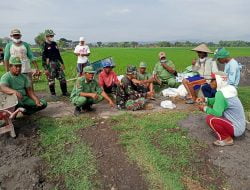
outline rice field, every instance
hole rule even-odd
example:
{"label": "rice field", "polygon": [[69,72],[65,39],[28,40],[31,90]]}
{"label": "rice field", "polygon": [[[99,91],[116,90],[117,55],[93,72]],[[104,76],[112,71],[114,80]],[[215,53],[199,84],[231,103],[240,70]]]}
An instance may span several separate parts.
{"label": "rice field", "polygon": [[[158,53],[163,51],[167,54],[167,58],[174,62],[178,72],[184,71],[183,70],[192,63],[190,62],[197,57],[196,53],[190,50],[190,46],[185,48],[91,48],[90,63],[106,57],[112,56],[114,61],[116,65],[115,72],[118,74],[124,74],[126,70],[126,65],[133,65],[138,66],[141,61],[143,61],[147,64],[149,72],[152,72],[155,64],[158,60]],[[76,73],[76,65],[77,57],[73,54],[73,50],[71,51],[63,52],[62,56],[65,63],[66,70],[65,71],[67,79],[75,78],[77,74]],[[230,52],[232,57],[243,56],[250,56],[250,48],[227,48]],[[35,83],[35,88],[38,90],[43,90],[47,89],[47,82],[44,76],[43,76],[41,81]],[[4,67],[0,65],[0,76],[2,76],[4,72]],[[41,60],[38,59],[38,62],[42,70],[41,64]],[[72,86],[72,82],[68,85]]]}

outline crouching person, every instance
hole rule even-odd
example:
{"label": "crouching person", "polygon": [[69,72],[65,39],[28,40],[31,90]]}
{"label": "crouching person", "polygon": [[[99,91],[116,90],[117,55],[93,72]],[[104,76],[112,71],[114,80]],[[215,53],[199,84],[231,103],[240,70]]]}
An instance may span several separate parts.
{"label": "crouching person", "polygon": [[228,85],[228,79],[226,74],[222,72],[215,72],[212,76],[212,80],[210,84],[212,89],[217,89],[217,91],[214,98],[207,98],[206,100],[203,98],[198,98],[197,101],[198,103],[206,101],[207,105],[200,105],[199,108],[200,110],[205,112],[205,113],[209,114],[206,119],[207,124],[210,126],[217,136],[217,140],[213,144],[219,146],[233,145],[233,137],[241,136],[244,132],[246,127],[245,116],[243,107],[237,95],[237,91],[235,87],[231,85]]}
{"label": "crouching person", "polygon": [[74,113],[76,116],[80,114],[82,110],[83,111],[92,111],[93,109],[91,108],[92,104],[95,104],[103,100],[103,98],[107,100],[111,107],[115,107],[113,102],[108,96],[98,85],[98,84],[94,78],[95,71],[94,71],[93,67],[89,66],[85,66],[83,70],[84,70],[84,76],[79,78],[78,79],[72,91],[70,98],[71,102],[76,106],[75,109]]}
{"label": "crouching person", "polygon": [[114,96],[116,95],[116,91],[117,85],[118,87],[120,83],[115,72],[112,69],[112,64],[109,62],[105,62],[103,65],[103,70],[99,75],[99,86],[108,94],[112,94]]}
{"label": "crouching person", "polygon": [[17,57],[12,57],[10,58],[9,67],[9,72],[5,73],[2,77],[0,82],[1,90],[2,92],[10,95],[14,94],[16,95],[18,99],[18,103],[16,108],[22,107],[26,109],[25,110],[23,114],[28,115],[30,115],[47,107],[47,103],[44,99],[39,99],[35,94],[32,88],[31,84],[29,80],[25,75],[21,73],[22,64],[20,59]]}
{"label": "crouching person", "polygon": [[136,79],[137,72],[136,67],[132,66],[128,66],[127,69],[126,76],[122,78],[120,87],[118,88],[117,89],[117,93],[116,102],[119,109],[125,109],[135,111],[143,108],[146,102],[146,100],[145,98],[149,95],[151,95],[150,92],[141,92],[138,90],[138,86],[133,82],[133,79]]}

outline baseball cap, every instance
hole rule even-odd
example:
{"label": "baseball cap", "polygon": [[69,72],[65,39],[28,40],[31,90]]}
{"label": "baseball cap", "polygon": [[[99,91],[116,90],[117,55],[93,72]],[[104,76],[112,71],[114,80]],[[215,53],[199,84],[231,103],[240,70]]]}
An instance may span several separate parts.
{"label": "baseball cap", "polygon": [[127,67],[127,72],[125,73],[130,74],[136,74],[137,72],[137,70],[135,66],[131,65]]}
{"label": "baseball cap", "polygon": [[226,58],[230,56],[229,50],[228,52],[224,47],[222,48],[215,49],[217,50],[214,52],[214,58],[217,59],[222,58]]}
{"label": "baseball cap", "polygon": [[142,62],[141,61],[139,67],[142,68],[146,68],[147,67],[146,63]]}
{"label": "baseball cap", "polygon": [[18,29],[12,29],[11,31],[11,35],[21,35],[21,31]]}
{"label": "baseball cap", "polygon": [[94,74],[95,72],[94,68],[91,66],[87,66],[85,67],[84,67],[83,71],[86,73],[90,73]]}
{"label": "baseball cap", "polygon": [[21,65],[22,63],[19,57],[12,57],[14,56],[10,57],[9,63],[13,65]]}

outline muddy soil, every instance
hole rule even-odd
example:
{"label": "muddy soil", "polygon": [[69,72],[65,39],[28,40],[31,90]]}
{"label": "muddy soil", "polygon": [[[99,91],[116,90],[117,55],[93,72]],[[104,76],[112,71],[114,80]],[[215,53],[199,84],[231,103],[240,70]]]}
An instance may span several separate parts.
{"label": "muddy soil", "polygon": [[12,138],[7,134],[0,135],[0,189],[3,190],[49,190],[54,186],[45,181],[44,172],[45,164],[42,159],[36,156],[39,151],[38,139],[37,130],[37,126],[27,120],[18,120],[13,123],[16,127],[17,138]]}
{"label": "muddy soil", "polygon": [[99,125],[89,127],[80,131],[81,136],[83,141],[87,143],[92,149],[97,159],[98,173],[95,179],[102,182],[98,189],[107,190],[133,190],[131,189],[140,190],[147,190],[148,186],[143,177],[142,173],[136,164],[129,161],[126,155],[124,148],[119,143],[118,137],[118,133],[112,129],[110,125],[105,123],[105,121],[101,121]]}
{"label": "muddy soil", "polygon": [[235,138],[233,146],[221,147],[212,146],[212,142],[216,140],[215,136],[211,129],[206,125],[205,120],[206,114],[191,114],[188,118],[180,122],[180,125],[184,128],[188,129],[189,133],[188,133],[190,137],[194,138],[203,143],[207,143],[208,147],[207,151],[204,155],[208,156],[208,160],[214,165],[218,167],[218,169],[223,171],[227,177],[227,182],[231,188],[228,189],[237,190],[250,190],[250,166],[249,161],[250,155],[250,151],[249,147],[250,143],[250,133],[247,129],[244,135],[238,138]]}

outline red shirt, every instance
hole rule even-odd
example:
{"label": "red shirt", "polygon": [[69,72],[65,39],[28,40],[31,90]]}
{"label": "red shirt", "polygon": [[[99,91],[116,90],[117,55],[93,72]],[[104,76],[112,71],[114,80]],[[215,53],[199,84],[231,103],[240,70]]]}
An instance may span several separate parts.
{"label": "red shirt", "polygon": [[99,75],[99,84],[102,88],[105,84],[106,87],[109,87],[113,85],[114,84],[118,84],[119,82],[119,81],[115,72],[114,71],[110,71],[110,73],[108,74],[105,73],[105,71],[102,71]]}

